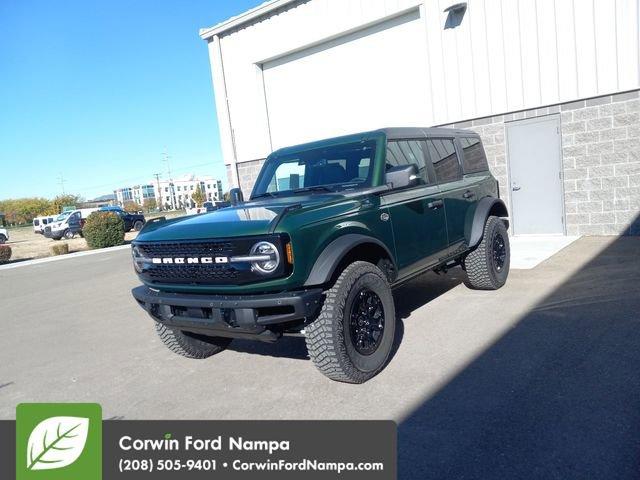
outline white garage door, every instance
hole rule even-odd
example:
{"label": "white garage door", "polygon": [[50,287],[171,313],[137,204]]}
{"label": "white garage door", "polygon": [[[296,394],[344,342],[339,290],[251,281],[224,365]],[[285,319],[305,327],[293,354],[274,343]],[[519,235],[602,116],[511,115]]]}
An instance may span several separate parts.
{"label": "white garage door", "polygon": [[270,62],[263,64],[264,81],[273,147],[276,148],[331,136],[391,126],[428,126],[432,116],[428,102],[429,90],[424,25],[417,9],[409,13]]}

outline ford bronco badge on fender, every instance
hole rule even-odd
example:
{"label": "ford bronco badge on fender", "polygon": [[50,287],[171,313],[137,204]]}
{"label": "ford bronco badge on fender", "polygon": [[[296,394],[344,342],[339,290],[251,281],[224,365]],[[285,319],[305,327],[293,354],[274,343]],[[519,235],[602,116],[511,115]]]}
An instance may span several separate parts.
{"label": "ford bronco badge on fender", "polygon": [[322,373],[333,380],[355,383],[365,382],[382,370],[389,358],[395,334],[396,316],[392,289],[428,270],[442,271],[459,264],[466,271],[467,287],[490,290],[500,288],[508,278],[510,255],[506,205],[499,199],[497,182],[490,173],[480,138],[471,131],[443,129],[392,128],[315,142],[277,150],[266,159],[249,200],[245,202],[239,189],[232,191],[233,205],[207,214],[148,222],[132,245],[134,268],[144,285],[133,289],[133,296],[152,317],[161,340],[174,352],[192,358],[205,358],[223,351],[235,337],[272,342],[286,334],[304,335],[311,359]]}

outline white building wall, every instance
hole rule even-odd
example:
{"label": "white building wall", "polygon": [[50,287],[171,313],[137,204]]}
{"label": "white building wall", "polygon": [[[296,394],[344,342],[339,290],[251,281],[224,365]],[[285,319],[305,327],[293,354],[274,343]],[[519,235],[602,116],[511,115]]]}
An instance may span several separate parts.
{"label": "white building wall", "polygon": [[[460,25],[446,29],[447,14],[442,11],[456,1],[448,0],[312,0],[292,3],[291,7],[251,24],[244,25],[208,39],[225,164],[261,159],[283,144],[394,124],[430,126],[523,110],[640,88],[638,0],[471,0]],[[355,42],[362,42],[359,58],[365,54],[370,70],[355,83],[346,63],[348,48],[358,49]],[[287,104],[287,92],[296,93],[290,83],[293,74],[310,83],[309,95],[315,95],[307,105]],[[369,101],[384,103],[382,108],[361,108],[363,95],[371,96],[374,91],[379,95]],[[376,25],[384,26],[403,15],[410,19],[397,27],[376,30]],[[345,84],[345,90],[335,95],[334,85]],[[287,132],[280,117],[286,118],[293,132]],[[370,37],[358,35],[367,27],[372,32]],[[359,85],[362,96],[352,94]],[[331,69],[331,58],[338,59]],[[376,111],[386,115],[375,118]],[[402,69],[396,72],[386,66]],[[304,81],[296,86],[304,89]]]}

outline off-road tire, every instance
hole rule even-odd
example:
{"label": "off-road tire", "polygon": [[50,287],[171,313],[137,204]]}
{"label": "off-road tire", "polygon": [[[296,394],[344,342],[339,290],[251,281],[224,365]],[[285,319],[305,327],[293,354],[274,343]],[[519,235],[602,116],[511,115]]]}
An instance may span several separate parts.
{"label": "off-road tire", "polygon": [[143,229],[144,224],[142,221],[138,220],[135,223],[134,221],[133,229],[134,231],[138,232]]}
{"label": "off-road tire", "polygon": [[[357,261],[346,267],[331,288],[325,292],[325,299],[318,317],[305,328],[306,345],[310,357],[321,373],[333,380],[349,383],[364,383],[382,370],[387,362],[393,346],[395,331],[395,308],[391,289],[384,273],[372,263]],[[349,317],[354,297],[364,287],[377,295],[382,304],[384,317],[384,327],[380,343],[374,352],[365,356],[356,351],[350,340]]]}
{"label": "off-road tire", "polygon": [[217,337],[212,337],[201,335],[197,335],[170,328],[156,321],[155,327],[159,337],[168,348],[175,353],[187,358],[196,359],[204,359],[221,352],[226,349],[232,340],[231,338]]}
{"label": "off-road tire", "polygon": [[[504,285],[508,276],[510,264],[510,249],[508,235],[504,222],[498,217],[491,216],[487,218],[484,228],[482,240],[474,250],[467,254],[463,261],[463,266],[466,271],[467,277],[464,283],[468,287],[472,289],[485,290],[494,290],[498,289]],[[499,269],[494,258],[493,243],[497,235],[501,236],[503,240],[505,249],[505,257],[503,265]]]}
{"label": "off-road tire", "polygon": [[63,234],[63,236],[64,238],[69,240],[74,238],[75,234],[76,233],[71,232],[71,230],[67,229]]}

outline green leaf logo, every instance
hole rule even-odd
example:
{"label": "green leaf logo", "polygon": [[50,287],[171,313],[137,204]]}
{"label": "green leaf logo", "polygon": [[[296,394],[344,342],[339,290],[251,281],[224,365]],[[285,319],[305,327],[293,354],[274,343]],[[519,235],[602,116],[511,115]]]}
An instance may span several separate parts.
{"label": "green leaf logo", "polygon": [[56,416],[47,419],[39,423],[33,430],[28,438],[27,459],[27,470],[36,470],[58,469],[72,464],[79,458],[84,449],[87,439],[89,424],[89,419],[80,417]]}

